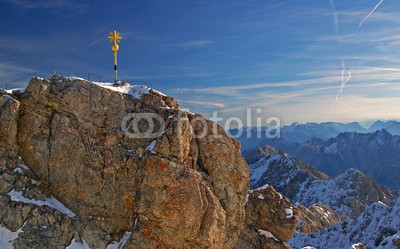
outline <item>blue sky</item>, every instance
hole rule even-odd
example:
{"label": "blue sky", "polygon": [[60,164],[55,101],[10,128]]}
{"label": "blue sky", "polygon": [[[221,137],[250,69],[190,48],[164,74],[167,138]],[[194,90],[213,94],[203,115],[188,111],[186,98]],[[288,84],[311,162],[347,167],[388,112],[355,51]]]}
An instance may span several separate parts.
{"label": "blue sky", "polygon": [[[107,38],[108,32],[117,29],[123,37],[118,56],[120,79],[137,84],[147,81],[150,86],[178,99],[183,107],[208,116],[215,111],[225,119],[232,116],[241,118],[245,124],[247,108],[252,108],[253,118],[279,117],[282,123],[317,121],[358,121],[370,119],[400,119],[400,5],[398,0],[379,0],[239,1],[185,1],[181,0],[163,1],[154,0],[140,1],[115,1],[23,0],[0,0],[0,85],[34,73],[46,77],[55,71],[86,76],[90,72],[92,79],[112,81],[112,52]],[[28,83],[28,78],[14,83],[13,88]],[[262,113],[256,113],[256,108],[260,108]],[[378,4],[376,10],[369,15]]]}

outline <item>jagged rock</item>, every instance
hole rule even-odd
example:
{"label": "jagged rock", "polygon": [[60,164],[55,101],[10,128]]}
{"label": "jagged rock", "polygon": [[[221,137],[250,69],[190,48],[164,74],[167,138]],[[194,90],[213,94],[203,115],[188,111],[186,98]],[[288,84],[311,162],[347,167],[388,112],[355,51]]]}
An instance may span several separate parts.
{"label": "jagged rock", "polygon": [[299,217],[300,221],[298,225],[299,231],[303,233],[313,233],[328,227],[332,226],[345,220],[345,218],[327,206],[322,204],[315,204],[308,208],[298,203],[297,208],[299,208]]}
{"label": "jagged rock", "polygon": [[288,198],[275,191],[275,189],[271,186],[264,186],[264,187],[251,191],[248,197],[248,201],[246,205],[246,221],[247,227],[243,228],[237,248],[289,248],[282,243],[290,240],[295,233],[297,224],[299,219],[299,211],[297,207],[293,206]]}
{"label": "jagged rock", "polygon": [[[4,160],[0,170],[0,227],[18,235],[12,242],[2,241],[2,243],[9,244],[14,248],[65,248],[70,242],[74,234],[74,230],[81,224],[72,224],[76,222],[53,208],[43,205],[30,204],[47,198],[45,193],[41,190],[43,187],[39,181],[23,166],[21,161],[17,159],[8,158],[8,160]],[[11,200],[12,191],[17,191],[22,193],[24,200]]]}
{"label": "jagged rock", "polygon": [[46,207],[38,208],[33,207],[28,218],[21,228],[22,231],[13,243],[14,248],[18,249],[33,248],[41,249],[42,248],[55,248],[64,249],[69,243],[74,235],[74,231],[72,221],[68,217],[57,212],[53,211]]}
{"label": "jagged rock", "polygon": [[[181,113],[178,117],[174,117],[174,120],[166,120],[171,122],[169,127],[159,138],[154,149],[155,152],[163,157],[182,165],[189,155],[193,133],[193,131],[189,119],[185,113]],[[185,164],[191,166],[191,164]]]}
{"label": "jagged rock", "polygon": [[[21,230],[27,229],[26,237],[13,241],[20,245],[31,239],[50,237],[47,248],[56,248],[68,245],[71,240],[78,241],[81,236],[91,248],[104,248],[113,241],[118,241],[127,230],[132,232],[126,248],[146,248],[151,247],[166,248],[187,247],[204,248],[235,248],[245,216],[244,204],[249,182],[249,172],[246,164],[241,156],[239,143],[227,136],[222,128],[198,115],[181,111],[175,100],[156,91],[143,88],[145,93],[124,94],[118,89],[111,90],[83,80],[72,80],[65,78],[55,79],[51,82],[35,77],[19,97],[20,105],[15,121],[18,154],[36,177],[40,179],[38,186],[24,181],[18,183],[16,174],[3,174],[6,183],[2,187],[5,193],[17,188],[28,199],[46,198],[53,195],[76,214],[76,221],[67,218],[62,222],[55,213],[49,215],[61,227],[51,228],[51,232],[41,233],[42,218],[31,222],[20,212],[16,215],[18,224],[7,224],[7,227],[20,228],[21,220],[28,221]],[[38,207],[34,217],[46,217],[42,212],[48,212],[49,207]],[[155,136],[141,137],[136,135],[151,129]],[[56,231],[63,236],[59,243],[51,242]],[[17,166],[5,161],[8,172]],[[1,139],[10,139],[7,133],[1,134]],[[144,121],[146,115],[152,117]],[[123,89],[131,86],[124,84]],[[45,194],[37,189],[44,189]],[[149,121],[154,122],[152,128]]]}
{"label": "jagged rock", "polygon": [[6,155],[10,157],[15,157],[18,149],[18,146],[16,138],[17,132],[17,125],[18,115],[20,104],[20,102],[7,94],[0,95],[0,121],[1,119],[0,126],[0,154],[4,156]]}
{"label": "jagged rock", "polygon": [[238,242],[236,246],[237,249],[290,249],[291,247],[285,244],[277,239],[273,237],[267,232],[258,230],[257,228],[250,226],[248,226],[243,229],[240,235]]}

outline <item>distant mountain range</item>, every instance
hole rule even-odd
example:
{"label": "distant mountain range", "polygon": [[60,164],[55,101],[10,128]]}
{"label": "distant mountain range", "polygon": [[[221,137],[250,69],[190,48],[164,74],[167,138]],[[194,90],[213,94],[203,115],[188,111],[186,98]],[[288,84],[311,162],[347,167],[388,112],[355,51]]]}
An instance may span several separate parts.
{"label": "distant mountain range", "polygon": [[285,151],[306,163],[310,164],[319,170],[330,176],[336,176],[351,168],[359,169],[365,174],[377,180],[379,183],[395,189],[400,189],[400,136],[394,136],[385,130],[381,130],[371,133],[362,133],[348,132],[339,134],[337,137],[325,140],[315,138],[304,143],[295,143],[283,138],[272,139],[268,139],[253,148],[243,152],[246,161],[250,164],[259,159],[258,152],[259,148],[263,148],[267,144]]}
{"label": "distant mountain range", "polygon": [[297,202],[308,207],[314,204],[321,203],[330,207],[340,214],[350,217],[355,217],[365,210],[367,206],[379,201],[389,205],[397,195],[396,193],[383,186],[377,185],[375,181],[365,175],[360,170],[350,169],[335,178],[330,178],[309,165],[284,152],[270,146],[267,146],[259,151],[261,158],[256,162],[249,165],[251,173],[250,187],[253,189],[262,187],[266,184],[272,185],[276,190],[291,199],[293,203]]}
{"label": "distant mountain range", "polygon": [[[385,129],[392,135],[400,135],[400,121],[383,121],[379,120],[374,122],[367,128],[363,127],[360,123],[356,122],[348,123],[328,122],[318,123],[310,122],[303,124],[295,123],[281,127],[280,132],[280,137],[292,142],[302,143],[315,138],[326,140],[337,136],[341,133],[347,132],[368,133],[374,132],[378,130]],[[242,143],[242,152],[252,147],[256,144],[261,143],[266,140],[266,136],[256,136],[260,132],[254,127],[244,127],[239,130],[237,129],[230,129],[229,131],[231,135],[242,134],[237,139]],[[265,135],[266,126],[261,128],[261,133]]]}

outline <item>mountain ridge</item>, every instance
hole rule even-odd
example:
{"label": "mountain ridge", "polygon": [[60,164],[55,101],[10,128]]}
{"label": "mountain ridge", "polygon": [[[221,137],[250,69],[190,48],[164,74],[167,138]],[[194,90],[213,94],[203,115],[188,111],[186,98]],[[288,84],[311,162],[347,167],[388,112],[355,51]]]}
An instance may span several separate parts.
{"label": "mountain ridge", "polygon": [[296,158],[284,152],[266,145],[266,149],[262,150],[264,156],[258,161],[249,165],[251,173],[250,182],[250,187],[253,189],[268,184],[272,185],[279,192],[289,197],[293,203],[299,202],[307,207],[319,203],[323,203],[343,215],[354,217],[363,211],[365,207],[377,201],[381,201],[389,205],[396,196],[396,193],[383,186],[379,186],[370,178],[365,175],[360,171],[355,169],[350,169],[335,178],[331,178],[322,173],[318,172],[315,168],[302,162]]}
{"label": "mountain ridge", "polygon": [[267,139],[256,147],[243,152],[244,157],[249,164],[253,163],[257,158],[259,149],[267,144],[273,146],[289,153],[297,157],[304,162],[313,166],[324,173],[333,177],[345,172],[348,168],[355,168],[361,170],[367,175],[377,180],[379,184],[383,184],[394,189],[399,189],[400,162],[400,136],[395,136],[383,129],[372,133],[362,133],[350,132],[340,133],[337,137],[324,140],[315,138],[304,143],[295,143],[282,138]]}

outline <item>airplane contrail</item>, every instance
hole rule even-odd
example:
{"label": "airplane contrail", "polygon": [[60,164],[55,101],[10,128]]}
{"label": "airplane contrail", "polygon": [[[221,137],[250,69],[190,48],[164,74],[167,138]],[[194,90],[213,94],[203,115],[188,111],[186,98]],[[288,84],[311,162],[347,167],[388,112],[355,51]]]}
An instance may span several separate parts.
{"label": "airplane contrail", "polygon": [[351,69],[348,69],[347,72],[347,78],[345,78],[345,74],[346,70],[345,62],[342,58],[341,67],[342,65],[341,78],[341,85],[340,83],[339,91],[336,97],[334,105],[335,104],[336,104],[340,98],[341,102],[343,99],[343,94],[345,85],[349,82],[352,76],[351,71]]}
{"label": "airplane contrail", "polygon": [[372,15],[377,8],[382,4],[384,0],[380,0],[380,1],[373,9],[360,23],[358,27],[359,28],[361,27],[368,17]]}
{"label": "airplane contrail", "polygon": [[338,17],[335,4],[334,4],[333,0],[330,0],[330,3],[334,10],[334,21],[335,29],[337,36],[339,33],[339,24]]}

